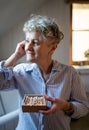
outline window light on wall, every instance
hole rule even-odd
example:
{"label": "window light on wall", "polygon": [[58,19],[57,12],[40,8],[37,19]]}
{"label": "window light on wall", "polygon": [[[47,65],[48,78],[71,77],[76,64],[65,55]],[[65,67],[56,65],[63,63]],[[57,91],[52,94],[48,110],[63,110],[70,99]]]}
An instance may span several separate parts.
{"label": "window light on wall", "polygon": [[87,60],[84,54],[85,51],[89,49],[89,4],[72,4],[72,61],[76,61],[77,62],[81,61],[85,61]]}

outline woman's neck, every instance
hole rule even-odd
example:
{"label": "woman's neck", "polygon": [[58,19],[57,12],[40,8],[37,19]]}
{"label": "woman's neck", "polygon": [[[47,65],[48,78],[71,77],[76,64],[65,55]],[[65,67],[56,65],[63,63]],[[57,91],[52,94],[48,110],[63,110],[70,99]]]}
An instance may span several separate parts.
{"label": "woman's neck", "polygon": [[53,61],[51,60],[47,62],[46,62],[43,64],[39,65],[40,70],[42,75],[45,80],[47,80],[51,72],[52,67],[53,65]]}

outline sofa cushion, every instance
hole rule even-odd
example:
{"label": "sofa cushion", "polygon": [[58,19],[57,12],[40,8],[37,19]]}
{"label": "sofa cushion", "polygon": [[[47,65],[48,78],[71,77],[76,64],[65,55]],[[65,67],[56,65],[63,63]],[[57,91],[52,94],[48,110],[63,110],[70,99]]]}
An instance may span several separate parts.
{"label": "sofa cushion", "polygon": [[5,114],[13,111],[17,109],[18,107],[18,91],[16,90],[10,90],[8,91],[0,91],[0,95],[3,106],[3,107]]}

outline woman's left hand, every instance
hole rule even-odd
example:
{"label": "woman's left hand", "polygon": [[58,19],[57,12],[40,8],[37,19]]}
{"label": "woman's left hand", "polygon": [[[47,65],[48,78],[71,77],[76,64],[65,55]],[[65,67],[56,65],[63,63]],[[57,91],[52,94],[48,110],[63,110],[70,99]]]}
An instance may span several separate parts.
{"label": "woman's left hand", "polygon": [[67,100],[63,100],[56,98],[50,97],[46,95],[45,96],[44,95],[45,99],[52,102],[52,104],[51,108],[50,108],[47,110],[40,110],[39,112],[43,113],[44,114],[49,114],[54,113],[59,110],[64,110],[68,108],[69,106],[69,102],[65,101]]}

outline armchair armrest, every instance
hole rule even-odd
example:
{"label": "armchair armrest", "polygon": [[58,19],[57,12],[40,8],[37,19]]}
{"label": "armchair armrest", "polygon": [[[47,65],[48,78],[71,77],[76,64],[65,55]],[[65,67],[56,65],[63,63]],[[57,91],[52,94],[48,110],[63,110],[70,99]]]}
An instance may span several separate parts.
{"label": "armchair armrest", "polygon": [[8,122],[14,120],[12,119],[18,118],[19,110],[18,109],[16,110],[11,112],[6,114],[6,115],[0,117],[0,125],[8,123]]}

